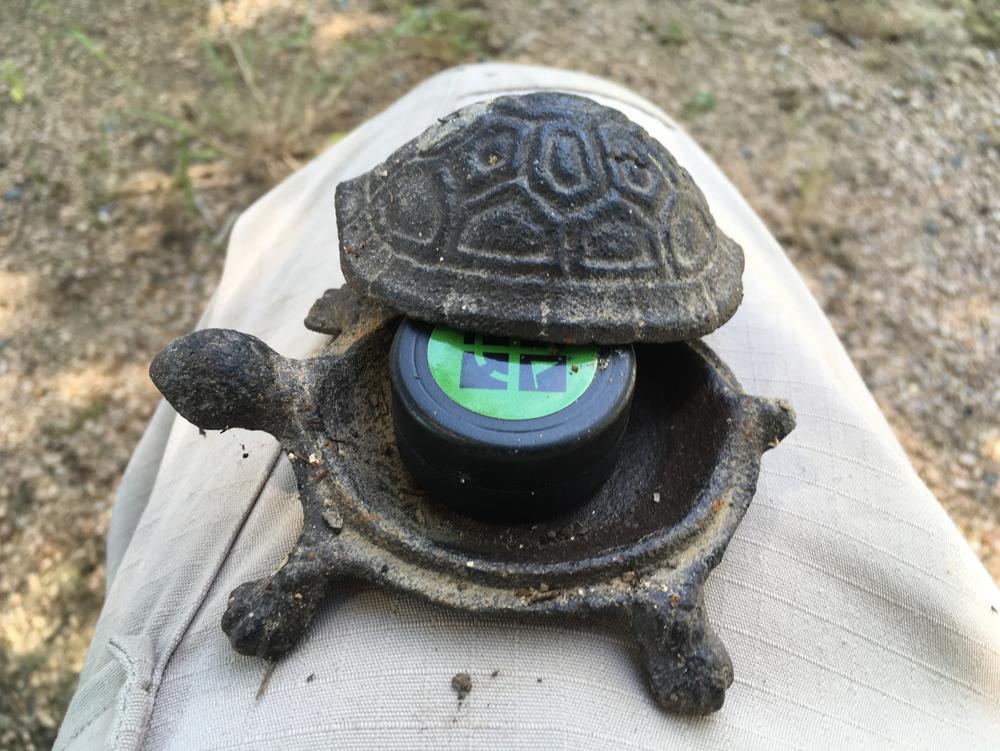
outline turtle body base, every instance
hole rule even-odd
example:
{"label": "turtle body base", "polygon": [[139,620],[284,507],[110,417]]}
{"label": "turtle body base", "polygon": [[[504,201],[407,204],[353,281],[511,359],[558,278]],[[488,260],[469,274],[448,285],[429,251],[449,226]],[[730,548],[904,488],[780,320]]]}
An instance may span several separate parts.
{"label": "turtle body base", "polygon": [[[745,396],[732,374],[704,344],[639,345],[635,402],[618,466],[595,497],[561,516],[529,524],[499,525],[471,519],[434,501],[412,482],[395,445],[389,402],[388,351],[399,320],[378,306],[351,306],[351,316],[314,310],[313,316],[342,331],[322,355],[302,362],[283,358],[254,337],[227,330],[203,330],[174,341],[152,362],[151,377],[178,412],[199,427],[217,429],[230,426],[266,430],[279,439],[296,475],[304,515],[302,532],[286,563],[269,578],[241,585],[232,594],[221,624],[238,652],[274,660],[292,649],[305,632],[319,604],[347,580],[361,580],[466,612],[520,617],[627,618],[639,646],[652,695],[666,711],[703,715],[718,710],[733,679],[732,662],[706,616],[702,585],[724,551],[754,494],[762,455],[794,428],[794,415],[786,402]],[[334,295],[329,304],[346,305]]]}

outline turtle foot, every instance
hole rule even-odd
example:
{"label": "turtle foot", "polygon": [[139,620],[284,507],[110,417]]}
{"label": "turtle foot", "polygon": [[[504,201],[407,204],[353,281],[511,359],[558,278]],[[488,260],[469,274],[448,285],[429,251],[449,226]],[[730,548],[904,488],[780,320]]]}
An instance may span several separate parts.
{"label": "turtle foot", "polygon": [[269,578],[243,583],[233,591],[222,619],[222,628],[229,638],[235,650],[242,654],[274,659],[282,656],[294,647],[307,629],[318,606],[328,594],[330,586],[329,570],[314,555],[311,559],[307,554],[289,562]]}
{"label": "turtle foot", "polygon": [[733,683],[733,666],[725,647],[708,622],[705,613],[701,584],[686,591],[672,592],[659,592],[646,596],[635,604],[633,614],[633,627],[641,649],[649,686],[658,704],[674,714],[705,715],[719,710],[724,703],[725,691]]}

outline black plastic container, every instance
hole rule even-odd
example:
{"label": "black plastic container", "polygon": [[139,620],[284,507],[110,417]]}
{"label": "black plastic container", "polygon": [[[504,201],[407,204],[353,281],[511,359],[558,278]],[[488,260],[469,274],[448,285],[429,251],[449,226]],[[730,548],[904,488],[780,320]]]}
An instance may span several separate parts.
{"label": "black plastic container", "polygon": [[635,359],[631,346],[600,347],[558,346],[460,332],[405,319],[396,334],[390,356],[393,413],[398,447],[406,466],[432,497],[473,517],[498,520],[522,520],[547,517],[588,500],[607,479],[615,465],[629,415],[635,380]]}

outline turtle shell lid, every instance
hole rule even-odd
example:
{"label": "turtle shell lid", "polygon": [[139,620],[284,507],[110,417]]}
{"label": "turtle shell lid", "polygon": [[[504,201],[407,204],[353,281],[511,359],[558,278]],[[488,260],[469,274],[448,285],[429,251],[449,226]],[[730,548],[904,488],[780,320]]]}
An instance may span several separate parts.
{"label": "turtle shell lid", "polygon": [[551,92],[504,97],[472,105],[445,117],[371,171],[337,186],[336,205],[342,268],[351,286],[414,318],[467,330],[547,341],[611,344],[637,341],[660,342],[694,339],[714,330],[733,315],[742,298],[743,250],[718,229],[702,194],[689,175],[657,140],[616,110],[579,96]]}

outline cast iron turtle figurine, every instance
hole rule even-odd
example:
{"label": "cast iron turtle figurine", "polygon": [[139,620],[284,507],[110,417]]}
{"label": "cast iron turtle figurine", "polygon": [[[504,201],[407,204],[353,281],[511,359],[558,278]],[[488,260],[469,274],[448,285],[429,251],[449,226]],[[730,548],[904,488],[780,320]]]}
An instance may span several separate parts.
{"label": "cast iron turtle figurine", "polygon": [[504,97],[467,107],[441,120],[368,173],[337,186],[336,205],[343,271],[352,286],[413,317],[467,330],[547,341],[611,343],[685,341],[709,333],[731,317],[742,298],[743,251],[716,227],[702,193],[664,147],[621,113],[579,96],[552,92]]}
{"label": "cast iron turtle figurine", "polygon": [[[327,293],[312,307],[307,326],[336,336],[324,353],[304,361],[285,359],[255,337],[228,330],[203,330],[174,341],[153,360],[150,377],[181,415],[205,430],[238,427],[268,431],[278,439],[295,472],[303,508],[303,530],[285,565],[266,579],[242,584],[233,593],[221,623],[238,652],[274,659],[295,647],[321,601],[344,579],[360,579],[470,612],[526,616],[629,617],[653,696],[668,711],[701,715],[719,709],[733,677],[732,662],[706,618],[702,589],[754,496],[762,455],[795,427],[788,403],[747,396],[722,362],[702,343],[679,341],[712,330],[731,315],[740,301],[742,251],[716,228],[699,191],[664,148],[618,113],[584,99],[562,94],[532,94],[469,107],[441,121],[368,174],[341,185],[337,193],[342,262],[351,286]],[[388,351],[400,319],[391,309],[428,321],[504,335],[573,342],[658,342],[635,347],[639,375],[621,461],[597,494],[569,512],[529,524],[496,525],[447,508],[416,487],[400,458],[389,411]]]}

